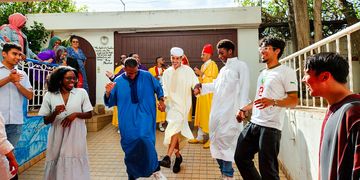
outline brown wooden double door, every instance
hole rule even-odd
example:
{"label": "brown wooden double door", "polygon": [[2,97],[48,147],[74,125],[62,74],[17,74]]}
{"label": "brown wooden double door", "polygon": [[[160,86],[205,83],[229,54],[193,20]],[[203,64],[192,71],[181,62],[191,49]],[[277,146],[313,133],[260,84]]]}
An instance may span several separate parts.
{"label": "brown wooden double door", "polygon": [[204,30],[182,31],[160,32],[151,32],[129,33],[122,33],[114,32],[115,41],[114,50],[114,59],[120,59],[120,54],[128,54],[133,52],[138,53],[141,59],[141,63],[145,65],[148,68],[154,66],[156,57],[160,56],[164,57],[167,65],[171,65],[170,60],[170,49],[175,46],[183,48],[186,56],[188,57],[191,67],[195,67],[196,66],[200,68],[202,62],[200,57],[203,46],[208,43],[212,44],[214,48],[214,54],[212,59],[216,61],[220,69],[224,65],[217,59],[216,45],[219,40],[224,39],[230,39],[237,45],[237,29],[229,29],[227,30]]}

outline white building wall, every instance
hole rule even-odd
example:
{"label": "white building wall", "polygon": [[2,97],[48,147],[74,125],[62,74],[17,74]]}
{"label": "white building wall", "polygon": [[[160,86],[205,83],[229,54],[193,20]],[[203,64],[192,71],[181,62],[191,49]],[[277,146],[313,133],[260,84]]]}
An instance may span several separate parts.
{"label": "white building wall", "polygon": [[[109,55],[110,59],[107,61],[112,63],[104,63],[104,59],[97,58],[96,61],[96,74],[96,104],[103,104],[103,97],[105,89],[105,84],[111,81],[106,77],[105,72],[108,71],[113,72],[114,64],[113,65],[114,53],[114,37],[113,32],[109,31],[98,31],[94,32],[92,31],[88,32],[84,31],[80,31],[78,32],[62,32],[54,33],[58,36],[63,39],[68,39],[71,34],[75,34],[87,40],[93,47],[97,57],[101,52],[104,48],[108,50],[111,55]],[[100,37],[105,36],[109,38],[108,43],[106,44],[101,43]]]}
{"label": "white building wall", "polygon": [[29,14],[27,15],[28,19],[28,25],[31,25],[35,20],[44,24],[47,29],[56,30],[87,30],[110,29],[116,30],[125,29],[130,32],[143,31],[165,30],[174,29],[220,29],[245,27],[257,29],[261,21],[260,7],[248,7],[244,8],[240,7],[236,7],[232,8],[199,9],[168,10],[146,11],[109,12],[81,13],[75,13]]}
{"label": "white building wall", "polygon": [[258,31],[254,31],[253,29],[238,29],[237,31],[238,41],[237,39],[238,55],[239,59],[240,59],[246,62],[249,68],[250,72],[250,85],[249,98],[250,100],[254,100],[256,92],[256,88],[257,84],[256,85],[258,75],[259,75],[261,69],[265,67],[265,65],[261,63],[259,63],[259,58],[260,58],[258,50]]}
{"label": "white building wall", "polygon": [[284,126],[282,132],[281,143],[280,147],[279,160],[282,162],[290,176],[295,180],[313,180],[318,179],[318,168],[320,136],[321,127],[325,112],[325,110],[294,109],[292,110],[287,110],[286,115],[284,121]]}
{"label": "white building wall", "polygon": [[[260,7],[255,7],[243,8],[238,7],[234,8],[198,9],[176,10],[146,11],[112,12],[102,13],[69,13],[65,14],[61,13],[49,14],[28,14],[28,26],[32,25],[34,21],[43,23],[46,29],[51,30],[65,40],[72,34],[80,36],[90,42],[96,52],[96,47],[101,48],[108,47],[112,50],[111,62],[113,62],[114,56],[113,47],[114,49],[114,32],[116,31],[124,33],[164,31],[199,30],[216,29],[238,29],[238,51],[239,57],[247,62],[251,71],[252,82],[257,78],[258,72],[260,66],[256,63],[259,57],[257,52],[258,32],[258,27],[261,22]],[[104,86],[108,81],[105,75],[105,71],[113,71],[113,64],[105,64],[97,58],[96,69],[96,87],[97,85],[96,103],[103,104],[103,99]],[[100,41],[101,36],[107,36],[110,42],[105,46]],[[251,82],[250,97],[252,100],[255,92],[255,85]]]}

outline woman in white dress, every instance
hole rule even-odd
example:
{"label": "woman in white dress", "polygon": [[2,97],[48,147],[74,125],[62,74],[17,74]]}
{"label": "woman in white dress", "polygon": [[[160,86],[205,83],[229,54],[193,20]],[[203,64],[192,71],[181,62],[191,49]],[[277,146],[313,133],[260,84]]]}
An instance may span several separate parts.
{"label": "woman in white dress", "polygon": [[90,179],[90,175],[87,149],[86,136],[87,132],[85,123],[85,119],[93,117],[91,112],[93,108],[91,104],[86,90],[80,88],[76,88],[77,78],[77,73],[75,69],[65,66],[61,66],[51,74],[48,83],[48,92],[45,94],[43,102],[39,112],[39,116],[44,116],[44,123],[51,125],[48,135],[48,140],[46,156],[45,171],[44,180],[86,180]]}

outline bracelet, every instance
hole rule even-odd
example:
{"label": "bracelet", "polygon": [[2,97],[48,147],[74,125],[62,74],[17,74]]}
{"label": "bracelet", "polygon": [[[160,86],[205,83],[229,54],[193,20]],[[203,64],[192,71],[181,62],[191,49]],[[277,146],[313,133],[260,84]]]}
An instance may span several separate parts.
{"label": "bracelet", "polygon": [[278,102],[274,99],[273,98],[273,103],[274,101],[273,106],[278,106]]}

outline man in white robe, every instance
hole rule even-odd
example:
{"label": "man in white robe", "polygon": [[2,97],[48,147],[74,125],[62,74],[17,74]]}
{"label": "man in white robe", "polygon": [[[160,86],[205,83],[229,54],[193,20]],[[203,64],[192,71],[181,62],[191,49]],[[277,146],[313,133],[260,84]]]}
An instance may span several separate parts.
{"label": "man in white robe", "polygon": [[182,161],[182,157],[180,153],[180,143],[188,141],[185,139],[192,139],[194,138],[190,129],[187,118],[192,104],[192,91],[199,82],[197,77],[191,67],[181,64],[181,60],[185,52],[180,48],[174,47],[170,50],[171,56],[171,60],[172,66],[165,70],[163,74],[163,88],[165,100],[167,117],[166,118],[168,124],[165,131],[164,144],[169,146],[168,147],[167,155],[160,161],[160,165],[164,167],[170,168],[171,162],[170,158],[174,152],[176,156],[175,163],[173,167],[173,172],[177,174],[180,170],[180,165]]}
{"label": "man in white robe", "polygon": [[223,179],[233,179],[233,175],[234,171],[232,167],[232,162],[234,162],[234,155],[238,137],[244,126],[236,120],[236,114],[241,108],[249,103],[248,95],[249,91],[249,70],[247,64],[234,56],[235,45],[232,41],[225,39],[218,42],[217,46],[219,58],[225,65],[220,71],[220,72],[216,79],[211,83],[207,83],[201,84],[201,94],[213,93],[213,99],[210,114],[209,130],[210,144],[210,149],[212,157],[216,159],[220,167]]}
{"label": "man in white robe", "polygon": [[8,180],[12,178],[17,172],[18,168],[18,165],[13,152],[14,148],[12,144],[7,140],[7,136],[6,136],[4,119],[0,111],[0,179]]}

